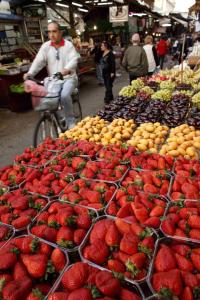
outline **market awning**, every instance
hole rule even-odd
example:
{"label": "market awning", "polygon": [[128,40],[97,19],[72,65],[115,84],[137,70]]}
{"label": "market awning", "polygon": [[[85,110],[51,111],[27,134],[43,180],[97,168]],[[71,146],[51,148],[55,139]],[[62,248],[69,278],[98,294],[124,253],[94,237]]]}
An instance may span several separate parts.
{"label": "market awning", "polygon": [[173,16],[169,16],[172,17],[170,18],[181,24],[185,27],[189,26],[187,25],[189,24],[185,21],[179,19],[179,18]]}

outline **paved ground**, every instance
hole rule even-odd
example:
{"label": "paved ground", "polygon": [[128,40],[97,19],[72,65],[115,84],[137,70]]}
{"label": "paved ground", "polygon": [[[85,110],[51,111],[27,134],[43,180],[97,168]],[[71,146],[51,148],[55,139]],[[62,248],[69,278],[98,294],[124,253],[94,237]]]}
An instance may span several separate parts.
{"label": "paved ground", "polygon": [[[3,166],[12,162],[16,154],[22,153],[24,148],[32,144],[33,132],[36,123],[39,117],[39,114],[33,111],[31,111],[20,113],[14,113],[8,110],[3,110],[3,108],[0,112],[0,166]],[[92,115],[96,113],[99,109],[103,107],[104,87],[98,86],[94,75],[88,75],[83,78],[81,85],[80,96],[83,113],[83,116]],[[120,89],[124,86],[128,84],[128,77],[126,73],[119,71],[123,74],[115,80],[114,87],[114,94],[116,97]]]}

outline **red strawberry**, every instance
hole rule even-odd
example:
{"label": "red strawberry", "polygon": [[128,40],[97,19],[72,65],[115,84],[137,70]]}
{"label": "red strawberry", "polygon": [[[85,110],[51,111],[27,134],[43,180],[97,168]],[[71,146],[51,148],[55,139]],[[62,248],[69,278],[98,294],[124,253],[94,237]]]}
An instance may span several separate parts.
{"label": "red strawberry", "polygon": [[25,254],[28,254],[36,252],[36,251],[38,247],[38,241],[32,237],[28,236],[24,237],[16,238],[15,240],[15,244],[20,251],[21,252]]}
{"label": "red strawberry", "polygon": [[195,275],[189,272],[183,271],[181,271],[181,273],[185,286],[187,286],[193,288],[197,286],[198,286],[198,280]]}
{"label": "red strawberry", "polygon": [[140,296],[136,295],[137,294],[124,288],[122,288],[120,294],[120,299],[123,300],[139,300],[141,299]]}
{"label": "red strawberry", "polygon": [[154,194],[158,194],[158,190],[159,192],[158,188],[151,184],[147,184],[149,183],[145,184],[143,188],[144,192]]}
{"label": "red strawberry", "polygon": [[171,250],[167,245],[164,244],[163,243],[157,253],[154,264],[155,266],[155,270],[158,272],[162,272],[171,270],[176,268],[176,261],[173,254]]}
{"label": "red strawberry", "polygon": [[31,229],[31,233],[34,235],[40,237],[38,238],[42,238],[48,241],[53,242],[55,243],[57,234],[57,230],[55,228],[51,228],[44,224],[42,225],[35,226]]}
{"label": "red strawberry", "polygon": [[120,285],[120,281],[117,279],[115,277],[114,279],[112,274],[106,271],[102,271],[96,274],[96,285],[100,292],[107,296],[114,297],[119,295],[121,287]]}
{"label": "red strawberry", "polygon": [[114,259],[110,259],[109,261],[108,259],[108,269],[115,272],[120,273],[125,273],[126,270],[124,264],[123,264],[118,260]]}
{"label": "red strawberry", "polygon": [[25,227],[29,224],[31,219],[30,218],[29,216],[25,215],[24,216],[20,216],[20,217],[14,220],[13,220],[11,224],[17,229],[20,229]]}
{"label": "red strawberry", "polygon": [[182,292],[182,283],[181,279],[180,272],[178,269],[174,269],[166,272],[159,272],[155,274],[153,274],[152,281],[152,283],[153,287],[156,292],[162,292],[162,289],[166,288],[172,291],[173,294],[177,296],[180,296]]}
{"label": "red strawberry", "polygon": [[[192,228],[196,229],[200,229],[200,216],[196,215],[190,215],[188,221],[188,225]],[[198,212],[198,209],[197,210]]]}
{"label": "red strawberry", "polygon": [[[9,252],[3,248],[0,251],[0,256],[4,258],[0,260],[0,270],[6,270],[14,266],[17,260],[17,257],[15,253],[11,252]],[[11,246],[11,250],[13,248],[15,248]]]}
{"label": "red strawberry", "polygon": [[182,244],[175,244],[177,245],[173,245],[171,246],[172,250],[179,254],[183,256],[187,256],[191,251],[191,249],[188,245]]}
{"label": "red strawberry", "polygon": [[69,227],[63,226],[58,230],[56,239],[56,243],[63,247],[68,248],[72,248],[73,246],[73,242],[74,236],[73,232]]}
{"label": "red strawberry", "polygon": [[164,219],[166,220],[163,220],[161,225],[163,232],[167,235],[173,236],[175,233],[175,228],[176,230],[174,223],[174,222],[169,219]]}
{"label": "red strawberry", "polygon": [[139,240],[138,237],[133,235],[134,234],[128,233],[130,234],[125,234],[121,240],[120,245],[120,251],[122,251],[127,254],[131,255],[137,253],[138,249],[138,244]]}
{"label": "red strawberry", "polygon": [[198,271],[200,271],[200,255],[193,252],[190,257],[191,257],[191,260],[194,266],[197,270]]}
{"label": "red strawberry", "polygon": [[190,287],[185,287],[183,291],[182,298],[182,300],[194,300],[194,299],[192,291]]}
{"label": "red strawberry", "polygon": [[51,258],[51,260],[57,272],[61,272],[64,268],[66,264],[66,257],[65,255],[60,249],[56,248],[52,251]]}
{"label": "red strawberry", "polygon": [[164,208],[160,206],[158,206],[158,205],[154,207],[151,211],[149,215],[151,217],[159,217],[163,215],[164,213]]}
{"label": "red strawberry", "polygon": [[78,229],[74,231],[74,241],[76,245],[80,245],[84,238],[87,233],[88,232],[84,229]]}
{"label": "red strawberry", "polygon": [[145,226],[151,227],[156,229],[159,228],[161,222],[159,218],[160,217],[150,217],[152,218],[148,218],[144,223]]}
{"label": "red strawberry", "polygon": [[131,206],[135,216],[137,220],[141,223],[145,222],[148,218],[148,210],[142,205],[137,205],[133,202],[132,204],[131,202]]}
{"label": "red strawberry", "polygon": [[86,162],[83,158],[79,157],[73,157],[72,160],[71,164],[73,169],[77,170],[75,171],[79,171],[81,170],[85,167],[86,163]]}
{"label": "red strawberry", "polygon": [[54,293],[49,295],[48,298],[48,300],[64,300],[68,299],[69,293],[67,292],[54,292]]}
{"label": "red strawberry", "polygon": [[26,267],[29,274],[34,278],[39,278],[43,277],[46,271],[48,259],[46,255],[40,254],[29,255],[27,254],[21,254],[21,256],[20,256],[23,263]]}
{"label": "red strawberry", "polygon": [[131,225],[123,220],[118,218],[115,220],[115,224],[117,227],[118,231],[122,234],[129,233],[131,230]]}
{"label": "red strawberry", "polygon": [[193,268],[193,265],[188,259],[181,255],[177,253],[175,253],[175,257],[177,262],[177,264],[180,270],[191,272],[192,272]]}
{"label": "red strawberry", "polygon": [[192,229],[191,231],[190,229],[189,236],[190,238],[196,240],[200,240],[200,229]]}
{"label": "red strawberry", "polygon": [[75,290],[83,286],[86,281],[88,274],[88,265],[84,263],[80,262],[77,262],[69,269],[65,272],[61,280],[63,287],[71,291]]}
{"label": "red strawberry", "polygon": [[91,300],[93,299],[90,289],[86,288],[80,288],[76,290],[75,290],[69,294],[68,298],[66,299],[69,300],[81,300],[79,299],[87,300]]}
{"label": "red strawberry", "polygon": [[6,285],[3,289],[2,293],[3,295],[3,299],[11,299],[15,300],[20,299],[26,299],[26,298],[31,291],[32,286],[32,282],[30,278],[26,277],[22,278],[24,279],[20,279],[12,281],[11,281],[8,283]]}
{"label": "red strawberry", "polygon": [[[109,251],[107,245],[101,240],[96,240],[95,244],[88,246],[84,249],[84,257],[88,259],[97,264],[101,264],[100,265],[105,263],[109,254]],[[87,255],[90,257],[85,257],[85,252],[87,248]]]}
{"label": "red strawberry", "polygon": [[119,245],[120,237],[118,230],[115,224],[113,223],[108,229],[105,237],[105,241],[107,245],[107,246],[114,247]]}
{"label": "red strawberry", "polygon": [[78,227],[85,229],[89,229],[92,223],[92,220],[90,216],[88,215],[90,214],[79,214],[76,220],[76,223]]}
{"label": "red strawberry", "polygon": [[14,267],[13,272],[13,276],[14,280],[21,279],[27,276],[28,276],[27,271],[25,267],[21,262],[17,262]]}
{"label": "red strawberry", "polygon": [[137,269],[141,269],[144,265],[146,261],[147,258],[145,254],[143,253],[136,253],[131,256],[130,257],[128,262],[127,262],[126,266],[129,270],[129,264],[133,264]]}

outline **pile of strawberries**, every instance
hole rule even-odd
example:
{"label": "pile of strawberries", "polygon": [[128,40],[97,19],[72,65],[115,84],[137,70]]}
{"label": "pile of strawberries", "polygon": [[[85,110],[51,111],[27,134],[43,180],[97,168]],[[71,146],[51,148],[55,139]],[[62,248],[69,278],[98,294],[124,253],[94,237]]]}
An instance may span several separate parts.
{"label": "pile of strawberries", "polygon": [[143,225],[157,229],[160,227],[161,220],[159,219],[164,215],[167,204],[166,199],[161,196],[153,194],[147,193],[138,192],[133,185],[129,185],[129,186],[118,189],[113,200],[109,204],[106,213],[109,215],[115,216],[119,218],[122,218],[130,222],[138,222]]}
{"label": "pile of strawberries", "polygon": [[115,184],[98,181],[86,180],[80,178],[74,181],[70,184],[65,187],[63,192],[60,198],[62,201],[66,201],[70,203],[83,205],[97,210],[102,210],[109,202],[112,198],[117,188]]}
{"label": "pile of strawberries", "polygon": [[10,299],[24,299],[28,300],[43,299],[49,292],[59,275],[67,264],[68,260],[66,254],[59,249],[51,246],[46,243],[40,241],[29,236],[20,236],[9,241],[4,247],[0,249],[0,255],[2,259],[0,261],[0,278],[1,286],[0,293],[1,299],[9,300]]}
{"label": "pile of strawberries", "polygon": [[196,201],[192,201],[186,200],[187,201],[174,202],[170,203],[170,204],[166,213],[166,215],[162,222],[162,226],[161,227],[164,234],[168,236],[178,236],[182,238],[187,238],[187,239],[200,241],[200,202]]}
{"label": "pile of strawberries", "polygon": [[70,174],[76,174],[82,170],[85,167],[87,160],[88,159],[78,156],[71,157],[71,153],[69,152],[62,152],[62,153],[58,155],[51,161],[50,166],[57,166],[57,167],[56,171],[63,172]]}
{"label": "pile of strawberries", "polygon": [[81,247],[81,254],[84,259],[88,261],[96,264],[112,271],[119,273],[128,280],[140,281],[146,279],[150,261],[154,251],[155,241],[155,237],[152,230],[146,229],[136,223],[130,224],[121,219],[113,219],[105,216],[94,225],[88,236],[84,246]]}
{"label": "pile of strawberries", "polygon": [[192,200],[199,200],[200,198],[200,176],[199,178],[189,177],[184,177],[179,175],[175,175],[170,191],[170,197],[172,201],[178,201],[187,199]]}
{"label": "pile of strawberries", "polygon": [[68,268],[62,276],[60,286],[53,293],[49,295],[48,300],[65,299],[69,300],[82,299],[86,300],[99,299],[106,299],[113,300],[117,299],[122,300],[141,300],[140,292],[138,291],[137,287],[133,286],[132,289],[129,287],[124,287],[121,281],[117,278],[110,272],[98,269],[91,265],[86,263],[81,262],[77,262]]}
{"label": "pile of strawberries", "polygon": [[168,156],[166,156],[164,157],[158,154],[151,154],[144,152],[137,155],[132,155],[130,159],[130,163],[131,167],[135,169],[152,170],[156,171],[157,170],[164,170],[171,171],[173,167],[174,163],[174,159],[172,157]]}
{"label": "pile of strawberries", "polygon": [[200,176],[200,162],[195,160],[188,160],[184,158],[179,158],[175,163],[174,170],[175,174],[185,177],[195,177],[199,178]]}
{"label": "pile of strawberries", "polygon": [[0,221],[6,224],[11,224],[16,230],[21,230],[27,227],[27,225],[31,223],[31,221],[38,213],[48,203],[47,199],[42,197],[35,194],[33,195],[22,189],[17,189],[5,194],[2,196],[0,196]]}
{"label": "pile of strawberries", "polygon": [[151,275],[150,280],[150,285],[153,290],[158,293],[164,296],[164,299],[172,299],[191,300],[200,299],[199,276],[200,278],[200,248],[198,244],[192,244],[177,242],[174,240],[168,240],[164,241],[160,241],[154,261]]}
{"label": "pile of strawberries", "polygon": [[125,165],[120,164],[118,159],[114,159],[111,161],[106,160],[96,161],[88,161],[83,169],[80,173],[81,178],[90,179],[96,179],[111,182],[116,182],[121,180],[125,174],[128,169],[129,168]]}
{"label": "pile of strawberries", "polygon": [[60,246],[67,249],[74,249],[79,245],[80,245],[88,231],[96,215],[95,210],[90,210],[84,207],[78,206],[74,206],[58,201],[54,201],[48,205],[36,219],[35,221],[29,229],[30,233],[36,236],[52,243],[55,243]]}
{"label": "pile of strawberries", "polygon": [[114,144],[110,145],[105,146],[107,147],[102,147],[98,153],[97,154],[97,159],[112,161],[114,157],[114,159],[118,159],[121,163],[130,163],[130,160],[132,156],[136,153],[136,148],[131,146],[128,147],[124,145],[121,146]]}
{"label": "pile of strawberries", "polygon": [[157,171],[144,171],[130,170],[125,178],[123,179],[122,184],[123,187],[126,187],[130,185],[133,186],[136,190],[146,192],[146,193],[157,194],[164,196],[167,196],[170,184],[171,178],[170,174],[167,172],[163,170]]}

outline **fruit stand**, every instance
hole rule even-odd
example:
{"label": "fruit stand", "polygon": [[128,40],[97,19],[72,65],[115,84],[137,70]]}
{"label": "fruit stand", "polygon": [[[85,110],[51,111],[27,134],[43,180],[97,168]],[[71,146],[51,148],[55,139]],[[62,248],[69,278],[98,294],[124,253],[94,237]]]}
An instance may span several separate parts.
{"label": "fruit stand", "polygon": [[99,299],[120,300],[167,299],[190,300],[200,299],[200,162],[199,158],[200,142],[200,100],[199,87],[200,73],[189,70],[184,71],[184,80],[181,84],[181,74],[177,71],[172,70],[163,72],[149,79],[134,80],[131,85],[122,89],[118,98],[108,105],[95,116],[89,116],[55,140],[48,138],[36,148],[27,147],[22,154],[16,155],[14,163],[0,170],[0,253],[4,258],[0,263],[0,278],[2,282],[0,293],[2,299],[43,299],[54,300]]}

